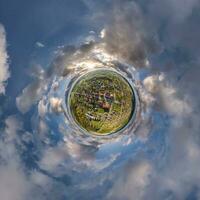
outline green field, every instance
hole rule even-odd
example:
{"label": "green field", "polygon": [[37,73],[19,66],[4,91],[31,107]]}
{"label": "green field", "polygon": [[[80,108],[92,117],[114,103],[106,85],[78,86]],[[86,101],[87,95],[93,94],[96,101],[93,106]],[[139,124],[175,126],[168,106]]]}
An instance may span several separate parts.
{"label": "green field", "polygon": [[105,135],[116,132],[125,126],[129,121],[135,108],[135,100],[133,91],[131,87],[127,81],[119,74],[113,71],[107,70],[95,70],[97,71],[90,72],[83,76],[76,82],[71,91],[69,98],[69,104],[71,113],[74,119],[78,125],[87,131],[91,133],[101,135]]}

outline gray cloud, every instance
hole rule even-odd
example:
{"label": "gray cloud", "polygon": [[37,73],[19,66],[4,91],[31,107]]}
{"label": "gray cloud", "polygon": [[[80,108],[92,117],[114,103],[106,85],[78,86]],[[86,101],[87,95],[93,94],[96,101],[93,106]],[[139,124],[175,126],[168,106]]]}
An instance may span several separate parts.
{"label": "gray cloud", "polygon": [[[195,195],[194,191],[194,187],[198,194],[200,190],[200,177],[198,172],[200,161],[200,139],[199,135],[200,123],[199,124],[200,113],[199,104],[200,100],[200,96],[197,91],[199,90],[198,79],[200,72],[198,66],[191,68],[191,70],[178,82],[174,76],[177,72],[175,71],[166,73],[164,80],[160,81],[155,90],[155,84],[158,84],[158,78],[150,76],[144,83],[150,82],[148,88],[155,93],[157,102],[155,105],[157,109],[168,114],[171,118],[167,135],[169,149],[166,154],[166,161],[162,167],[158,169],[157,167],[160,163],[150,163],[150,170],[145,171],[146,175],[139,178],[138,177],[140,173],[136,169],[142,168],[141,162],[136,162],[136,166],[140,166],[135,168],[135,164],[128,164],[129,168],[126,167],[121,169],[121,174],[115,183],[113,188],[109,191],[109,199],[131,199],[134,197],[139,200],[139,199],[143,200],[148,199],[152,200],[169,199],[186,199],[191,194]],[[135,169],[137,173],[132,176],[132,173]],[[142,163],[149,163],[147,160]],[[143,185],[138,185],[139,183],[143,183]]]}
{"label": "gray cloud", "polygon": [[[142,59],[143,61],[151,55],[154,51],[148,51],[148,42],[142,36],[155,31],[162,47],[162,52],[156,55],[155,67],[151,65],[151,76],[147,77],[144,82],[145,88],[154,96],[155,102],[154,109],[165,113],[169,115],[171,119],[167,136],[168,144],[170,149],[166,156],[167,161],[162,169],[157,170],[156,163],[152,167],[149,173],[151,176],[147,178],[143,187],[138,187],[135,183],[136,179],[130,177],[129,172],[135,170],[134,166],[130,166],[130,171],[122,168],[122,174],[115,185],[110,191],[110,199],[149,199],[155,200],[166,199],[186,199],[196,189],[198,196],[200,188],[198,172],[198,168],[200,160],[200,142],[199,131],[200,125],[199,121],[200,115],[200,109],[199,80],[200,72],[199,68],[200,64],[199,55],[200,50],[199,45],[199,35],[200,29],[198,23],[200,18],[198,12],[200,5],[199,0],[187,1],[172,0],[166,1],[160,1],[156,0],[149,2],[144,0],[145,5],[133,3],[129,3],[126,5],[136,5],[135,10],[133,9],[129,16],[123,20],[131,7],[126,8],[122,2],[122,5],[113,16],[114,20],[110,27],[105,28],[112,31],[108,38],[107,44],[112,53],[119,51],[119,56],[140,65],[135,58],[132,61],[128,55],[136,55],[136,59],[141,57],[134,53],[134,47],[138,46],[134,42],[138,34],[142,42],[138,43],[140,47],[145,49]],[[131,19],[136,20],[136,30],[132,29],[134,24],[130,24]],[[164,74],[164,80],[159,79],[160,72]],[[128,48],[124,51],[123,46]],[[144,23],[147,18],[147,25]],[[146,12],[140,11],[145,9]],[[142,195],[138,196],[142,191]]]}
{"label": "gray cloud", "polygon": [[159,49],[159,44],[157,40],[156,35],[151,25],[149,20],[144,16],[142,11],[139,5],[133,1],[117,1],[117,3],[115,2],[113,6],[112,11],[109,12],[108,18],[109,23],[105,27],[105,35],[103,39],[105,43],[107,50],[112,54],[116,54],[122,59],[133,64],[137,67],[143,67],[147,65],[149,55],[158,51]]}
{"label": "gray cloud", "polygon": [[168,55],[165,59],[165,63],[160,63],[160,65],[163,64],[168,67],[171,65],[174,65],[170,67],[180,67],[176,65],[182,65],[190,60],[197,60],[200,51],[199,44],[199,37],[200,29],[198,24],[200,18],[198,12],[200,5],[199,0],[185,0],[184,2],[180,0],[174,0],[162,1],[154,0],[150,3],[146,3],[145,8],[146,12],[145,15],[151,23],[153,29],[158,33],[159,41],[161,42],[163,50],[167,51]]}
{"label": "gray cloud", "polygon": [[132,162],[128,163],[118,176],[118,178],[115,182],[113,188],[110,192],[107,197],[107,199],[112,200],[119,200],[124,199],[129,200],[136,199],[138,200],[143,199],[147,186],[150,184],[150,176],[152,173],[152,167],[150,163],[146,161],[142,160],[137,160],[136,162]]}
{"label": "gray cloud", "polygon": [[[158,52],[163,56],[158,55],[155,62],[156,66],[151,66],[150,71],[151,75],[144,80],[144,85],[147,91],[153,95],[155,103],[153,108],[170,116],[169,130],[167,136],[168,144],[170,148],[166,156],[167,161],[161,169],[157,169],[157,163],[150,163],[146,160],[128,164],[125,168],[120,168],[121,172],[115,180],[112,176],[112,181],[116,180],[113,187],[109,191],[107,198],[110,199],[146,199],[158,200],[163,199],[185,199],[194,187],[200,188],[200,179],[198,170],[200,162],[200,150],[199,125],[200,113],[199,76],[200,76],[198,55],[200,50],[198,42],[200,29],[198,28],[199,16],[195,9],[199,8],[199,1],[195,0],[189,1],[172,0],[164,1],[153,0],[149,4],[148,1],[143,1],[144,5],[131,1],[118,1],[114,3],[113,9],[110,13],[105,15],[109,22],[105,27],[105,35],[103,39],[106,49],[111,54],[116,54],[119,58],[124,60],[137,66],[146,66],[149,58],[153,54],[159,51],[159,47],[162,46],[162,51]],[[61,51],[45,74],[44,78],[39,78],[36,82],[24,89],[22,95],[17,98],[17,106],[22,112],[26,112],[31,106],[39,100],[43,92],[46,82],[46,78],[50,77],[54,74],[61,76],[67,75],[75,70],[68,68],[72,63],[87,55],[93,47],[94,43],[84,45],[78,50],[74,47],[66,47]],[[100,172],[116,160],[117,154],[106,161],[105,160],[95,167],[94,156],[95,149],[67,141],[64,149],[47,149],[40,163],[44,168],[54,171],[61,161],[67,157],[75,161],[68,166],[81,171],[82,164],[95,170]],[[35,180],[45,188],[46,178],[36,175]],[[150,127],[144,124],[142,131],[146,139],[150,130],[154,124]],[[41,101],[39,108],[41,116],[45,114],[46,110]],[[164,79],[160,80],[158,75],[161,71],[164,75]],[[56,109],[59,110],[59,104],[56,104]]]}

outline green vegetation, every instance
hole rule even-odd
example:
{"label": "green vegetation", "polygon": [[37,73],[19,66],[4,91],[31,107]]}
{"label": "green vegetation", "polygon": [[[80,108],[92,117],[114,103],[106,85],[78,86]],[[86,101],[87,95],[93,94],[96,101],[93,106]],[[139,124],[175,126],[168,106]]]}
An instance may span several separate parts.
{"label": "green vegetation", "polygon": [[113,71],[107,70],[95,70],[97,71],[90,72],[83,76],[76,82],[71,91],[69,99],[69,104],[71,113],[74,119],[78,125],[87,131],[91,133],[101,135],[105,135],[116,132],[125,126],[129,121],[135,108],[135,100],[133,91],[131,87],[127,81],[119,74]]}

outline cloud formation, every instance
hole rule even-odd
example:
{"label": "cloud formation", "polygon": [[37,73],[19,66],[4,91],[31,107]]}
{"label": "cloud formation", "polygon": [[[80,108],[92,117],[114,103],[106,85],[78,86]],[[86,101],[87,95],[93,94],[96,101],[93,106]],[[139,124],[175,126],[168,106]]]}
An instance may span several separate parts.
{"label": "cloud formation", "polygon": [[125,60],[125,61],[135,65],[137,67],[144,67],[148,65],[148,56],[158,51],[159,49],[158,40],[157,42],[156,36],[152,28],[150,28],[151,25],[148,20],[144,17],[141,9],[138,4],[133,1],[117,1],[113,6],[112,10],[107,17],[109,18],[109,22],[104,29],[103,40],[105,43],[106,49],[112,54],[116,54],[120,58]]}
{"label": "cloud formation", "polygon": [[[164,199],[186,199],[195,190],[199,199],[200,183],[199,171],[200,157],[199,121],[200,117],[199,72],[200,59],[198,58],[200,49],[198,43],[200,30],[197,25],[199,21],[199,15],[196,9],[200,7],[199,2],[195,0],[183,2],[179,0],[160,1],[154,0],[150,2],[145,1],[113,1],[111,10],[105,10],[103,31],[97,42],[93,39],[77,46],[65,46],[59,50],[49,67],[46,71],[39,67],[34,73],[34,82],[27,86],[16,100],[17,107],[23,113],[29,111],[32,106],[36,104],[36,115],[31,118],[33,134],[36,134],[35,144],[37,144],[40,158],[37,162],[38,166],[37,170],[31,173],[31,187],[34,191],[36,185],[42,188],[38,193],[38,199],[45,198],[60,199],[67,194],[68,199],[78,199],[91,197],[91,199],[105,199],[105,196],[108,200],[117,199],[157,200]],[[140,114],[141,122],[140,126],[135,132],[131,130],[132,138],[127,133],[127,143],[119,139],[103,145],[93,138],[88,142],[86,135],[80,135],[70,129],[69,123],[62,113],[64,100],[62,101],[65,91],[60,86],[69,82],[74,79],[74,74],[78,76],[85,70],[85,66],[93,68],[102,65],[107,67],[114,66],[121,68],[123,73],[127,72],[136,78],[141,90],[138,90],[140,100],[146,104]],[[27,179],[19,163],[19,158],[17,155],[13,169],[11,165],[6,166],[11,172],[1,169],[7,180],[7,174],[16,174],[21,184],[16,189],[18,196],[29,190]],[[20,130],[15,120],[11,118],[7,122],[6,134],[10,135],[6,140],[14,141],[16,129]],[[166,148],[160,159],[159,146],[154,145],[155,141]],[[14,144],[9,142],[7,147],[16,151]],[[52,189],[56,193],[51,196]],[[13,196],[5,198],[10,200]],[[73,139],[75,134],[77,140]],[[137,159],[142,155],[142,159]],[[70,187],[66,193],[66,188]],[[5,196],[10,194],[6,192]],[[39,134],[43,133],[43,137]]]}
{"label": "cloud formation", "polygon": [[0,188],[1,198],[5,200],[24,200],[29,190],[29,183],[25,174],[23,170],[23,165],[21,164],[21,160],[19,156],[18,151],[16,147],[17,143],[19,143],[18,136],[17,137],[18,132],[22,130],[22,123],[18,120],[16,116],[9,116],[5,121],[5,128],[3,132],[1,134],[3,135],[4,139],[1,138],[0,147],[0,156],[2,163],[1,161],[0,168]]}
{"label": "cloud formation", "polygon": [[147,161],[137,160],[139,161],[133,162],[128,163],[118,176],[118,178],[115,182],[113,187],[109,194],[108,193],[107,199],[112,200],[122,200],[120,199],[132,200],[133,198],[138,200],[143,199],[147,186],[150,184],[150,177],[152,173],[153,173],[151,164]]}
{"label": "cloud formation", "polygon": [[6,39],[6,33],[4,28],[2,24],[0,24],[0,94],[5,94],[5,92],[6,82],[10,75],[9,68],[8,59],[8,55],[6,50],[7,46]]}

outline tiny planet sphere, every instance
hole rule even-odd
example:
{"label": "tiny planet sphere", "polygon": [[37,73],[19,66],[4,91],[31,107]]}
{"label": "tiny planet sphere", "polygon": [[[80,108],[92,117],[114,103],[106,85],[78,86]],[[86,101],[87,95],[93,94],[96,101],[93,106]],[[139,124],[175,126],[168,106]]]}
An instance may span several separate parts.
{"label": "tiny planet sphere", "polygon": [[120,130],[126,126],[130,120],[134,112],[135,108],[135,97],[133,89],[127,80],[120,74],[112,70],[96,70],[87,73],[79,78],[72,87],[71,91],[69,95],[69,106],[71,114],[74,120],[79,127],[84,130],[91,134],[98,135],[108,135],[116,132]]}

